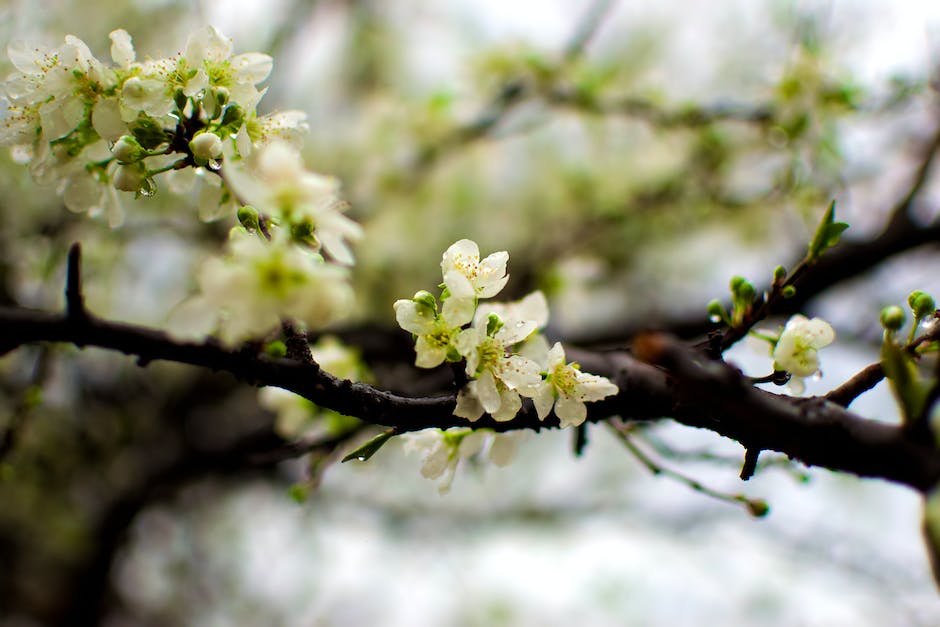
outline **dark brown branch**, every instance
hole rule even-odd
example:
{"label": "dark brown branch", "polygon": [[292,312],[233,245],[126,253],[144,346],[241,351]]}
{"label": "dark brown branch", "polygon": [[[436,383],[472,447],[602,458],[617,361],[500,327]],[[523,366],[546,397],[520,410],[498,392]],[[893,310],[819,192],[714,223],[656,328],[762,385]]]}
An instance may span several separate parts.
{"label": "dark brown branch", "polygon": [[858,396],[871,389],[881,381],[885,376],[883,368],[879,362],[868,366],[841,385],[827,393],[825,397],[827,400],[843,407],[848,407]]}
{"label": "dark brown branch", "polygon": [[79,243],[73,243],[69,249],[67,258],[65,295],[66,303],[66,314],[69,319],[76,320],[82,319],[86,317],[86,313],[82,288],[81,269],[81,248]]}
{"label": "dark brown branch", "polygon": [[[681,343],[659,334],[638,343],[643,359],[667,370],[642,363],[623,353],[605,354],[569,351],[586,370],[611,377],[621,389],[619,395],[589,405],[588,421],[599,421],[617,415],[630,420],[653,420],[670,417],[683,424],[704,428],[741,442],[746,448],[779,451],[805,463],[867,477],[878,477],[927,491],[940,477],[940,457],[931,443],[910,438],[902,429],[855,415],[822,398],[798,399],[773,394],[750,387],[739,373],[721,362],[698,363]],[[20,309],[0,308],[0,322],[6,346],[12,347],[34,342],[66,342],[109,349],[138,356],[141,363],[163,359],[228,373],[255,385],[271,385],[291,390],[320,405],[374,424],[410,431],[430,427],[470,426],[504,431],[558,426],[556,418],[539,421],[531,404],[527,403],[513,421],[497,422],[486,416],[474,424],[453,415],[455,395],[410,398],[334,377],[311,365],[226,348],[211,340],[201,343],[179,342],[160,331],[138,326],[105,321],[89,314],[84,321],[69,320],[66,316]]]}
{"label": "dark brown branch", "polygon": [[638,357],[666,369],[673,381],[673,416],[682,423],[709,429],[738,441],[748,449],[772,450],[784,453],[807,464],[851,472],[860,476],[892,476],[892,480],[927,491],[940,480],[940,453],[932,442],[912,437],[901,427],[862,418],[821,397],[809,398],[784,397],[749,386],[741,373],[723,362],[709,360],[704,354],[693,351],[676,339],[659,333],[637,337],[635,349]]}

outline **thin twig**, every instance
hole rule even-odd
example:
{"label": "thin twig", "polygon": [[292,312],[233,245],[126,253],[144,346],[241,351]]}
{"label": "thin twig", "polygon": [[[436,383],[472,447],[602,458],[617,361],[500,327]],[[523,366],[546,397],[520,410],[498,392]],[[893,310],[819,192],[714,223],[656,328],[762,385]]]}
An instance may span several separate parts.
{"label": "thin twig", "polygon": [[80,321],[87,317],[82,289],[81,264],[81,246],[77,242],[72,244],[68,251],[66,273],[66,284],[65,293],[67,318],[74,321]]}
{"label": "thin twig", "polygon": [[617,421],[612,421],[608,423],[612,431],[636,459],[646,467],[652,474],[666,476],[688,486],[690,489],[721,501],[745,506],[753,516],[762,516],[767,514],[769,509],[764,501],[759,499],[751,499],[742,494],[735,494],[722,492],[704,485],[699,481],[684,474],[664,466],[656,461],[633,442],[629,432],[629,426]]}

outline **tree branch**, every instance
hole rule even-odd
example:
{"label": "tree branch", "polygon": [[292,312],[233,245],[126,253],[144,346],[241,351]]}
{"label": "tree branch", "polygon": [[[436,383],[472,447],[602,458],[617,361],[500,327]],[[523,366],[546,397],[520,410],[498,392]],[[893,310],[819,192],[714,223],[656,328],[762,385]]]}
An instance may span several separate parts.
{"label": "tree branch", "polygon": [[[926,491],[940,479],[940,457],[932,443],[913,439],[900,428],[860,417],[823,398],[800,399],[777,395],[751,387],[739,373],[722,362],[705,362],[676,340],[660,335],[639,337],[637,350],[644,364],[625,353],[570,352],[586,370],[611,377],[621,390],[618,395],[589,405],[588,420],[596,422],[618,415],[628,420],[655,420],[669,417],[685,425],[707,429],[740,442],[748,449],[777,451],[808,464],[868,477],[877,477]],[[453,415],[455,394],[416,398],[401,396],[360,383],[337,379],[315,365],[225,348],[213,339],[200,343],[180,342],[155,329],[103,320],[91,314],[78,321],[63,315],[13,308],[0,308],[0,326],[3,330],[2,344],[8,349],[34,342],[67,342],[82,346],[95,346],[137,356],[140,366],[155,360],[166,360],[228,373],[254,385],[271,385],[290,390],[324,407],[376,424],[411,431],[432,427],[472,427],[502,430],[557,428],[558,422],[554,416],[540,422],[530,402],[509,422],[497,422],[486,416],[473,423]]]}

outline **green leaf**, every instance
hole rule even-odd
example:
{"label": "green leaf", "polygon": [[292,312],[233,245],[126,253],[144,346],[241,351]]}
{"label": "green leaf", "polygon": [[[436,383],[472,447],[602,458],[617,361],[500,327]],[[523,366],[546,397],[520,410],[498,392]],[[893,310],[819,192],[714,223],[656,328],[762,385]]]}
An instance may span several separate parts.
{"label": "green leaf", "polygon": [[366,461],[372,457],[385,443],[397,434],[396,429],[390,429],[371,439],[356,449],[345,456],[342,460],[343,463],[353,460],[356,460],[361,462]]}
{"label": "green leaf", "polygon": [[842,233],[850,226],[846,223],[842,222],[835,222],[835,199],[830,204],[820,223],[817,228],[809,247],[807,258],[808,262],[813,262],[817,260],[827,248],[835,246],[838,242]]}
{"label": "green leaf", "polygon": [[881,362],[894,394],[900,405],[904,416],[905,424],[910,424],[922,417],[929,396],[930,386],[922,380],[912,357],[901,347],[896,344],[890,334],[886,334],[882,347],[882,358]]}

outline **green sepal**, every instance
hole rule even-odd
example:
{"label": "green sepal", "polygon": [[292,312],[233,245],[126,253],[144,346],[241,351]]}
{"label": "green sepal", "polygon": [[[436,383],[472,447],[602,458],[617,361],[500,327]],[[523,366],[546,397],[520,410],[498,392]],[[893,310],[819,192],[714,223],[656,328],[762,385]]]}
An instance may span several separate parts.
{"label": "green sepal", "polygon": [[174,94],[174,103],[178,111],[181,112],[185,109],[188,99],[182,90],[177,90]]}
{"label": "green sepal", "polygon": [[931,386],[922,380],[913,358],[901,347],[895,343],[891,334],[886,333],[882,346],[881,357],[881,363],[896,398],[901,407],[905,424],[911,424],[922,417],[929,395]]}
{"label": "green sepal", "polygon": [[435,315],[437,311],[437,302],[432,293],[425,290],[420,290],[415,293],[412,299],[416,304],[430,312],[431,315]]}
{"label": "green sepal", "polygon": [[134,137],[143,148],[147,150],[152,150],[168,141],[167,133],[164,130],[155,120],[144,114],[140,114],[136,120],[131,123],[130,128],[131,132]]}
{"label": "green sepal", "polygon": [[398,434],[395,429],[389,429],[368,441],[345,456],[342,460],[343,463],[353,460],[363,462],[369,459],[389,440]]}
{"label": "green sepal", "polygon": [[220,124],[222,127],[230,126],[236,131],[238,130],[244,121],[244,112],[242,108],[236,104],[229,104],[224,110]]}

